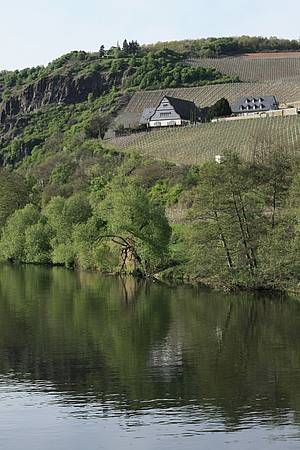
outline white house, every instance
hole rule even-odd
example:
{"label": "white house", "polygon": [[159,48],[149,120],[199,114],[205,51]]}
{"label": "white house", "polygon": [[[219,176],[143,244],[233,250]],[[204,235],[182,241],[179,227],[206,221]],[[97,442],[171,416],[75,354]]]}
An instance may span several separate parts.
{"label": "white house", "polygon": [[155,127],[180,126],[200,121],[200,111],[197,107],[194,102],[189,101],[168,96],[164,96],[156,108],[147,108],[144,110],[140,120],[140,124],[145,125],[152,128]]}

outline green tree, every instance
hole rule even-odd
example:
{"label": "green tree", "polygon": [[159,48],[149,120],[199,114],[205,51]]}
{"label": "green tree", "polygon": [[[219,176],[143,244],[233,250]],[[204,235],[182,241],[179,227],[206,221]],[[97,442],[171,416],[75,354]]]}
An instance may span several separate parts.
{"label": "green tree", "polygon": [[50,241],[52,236],[52,232],[49,226],[41,222],[30,226],[26,228],[25,235],[25,256],[26,262],[38,264],[48,264],[52,262],[51,257],[51,248]]}
{"label": "green tree", "polygon": [[[259,185],[265,198],[266,206],[270,212],[271,226],[273,230],[280,219],[281,212],[285,206],[287,198],[289,197],[290,202],[294,202],[297,197],[295,194],[297,190],[297,177],[294,177],[294,173],[295,161],[289,148],[284,148],[264,137],[263,142],[258,138],[253,154],[253,165],[251,169],[254,182]],[[291,192],[289,192],[291,186]]]}
{"label": "green tree", "polygon": [[125,39],[122,46],[122,52],[126,55],[128,55],[129,51],[129,46],[127,40],[128,39]]}
{"label": "green tree", "polygon": [[24,178],[20,175],[15,172],[12,172],[7,169],[2,168],[0,171],[0,228],[4,226],[6,220],[12,213],[14,211],[24,206],[28,200],[29,189]]}
{"label": "green tree", "polygon": [[111,120],[111,116],[108,114],[100,115],[99,113],[95,113],[91,118],[85,128],[86,136],[89,138],[94,138],[103,139],[109,127]]}
{"label": "green tree", "polygon": [[126,268],[132,271],[139,269],[145,273],[149,273],[159,265],[167,253],[171,230],[162,208],[151,201],[147,193],[133,182],[126,182],[122,179],[117,178],[110,186],[107,196],[100,206],[101,215],[107,223],[107,228],[106,233],[101,236],[100,239],[109,239],[120,248],[121,266],[121,272]]}
{"label": "green tree", "polygon": [[67,199],[60,197],[53,197],[43,211],[43,213],[52,232],[51,246],[52,250],[52,259],[54,264],[63,264],[69,267],[73,266],[75,262],[75,252],[73,248],[73,239],[72,235],[75,225],[86,222],[91,214],[91,210],[87,197],[82,193],[72,195],[72,196]]}
{"label": "green tree", "polygon": [[206,117],[207,120],[211,120],[214,118],[231,116],[232,112],[230,105],[227,99],[223,98],[219,99],[215,104],[208,108],[207,114]]}
{"label": "green tree", "polygon": [[99,52],[99,56],[101,57],[105,56],[106,52],[105,50],[105,46],[102,44],[100,47]]}
{"label": "green tree", "polygon": [[[189,239],[191,258],[191,265],[200,277],[204,274],[220,281],[226,272],[229,282],[244,283],[249,285],[256,282],[258,272],[257,245],[266,228],[266,218],[264,214],[264,203],[258,189],[253,183],[251,172],[247,164],[243,164],[236,155],[228,155],[224,164],[208,163],[199,172],[199,182],[194,192],[193,204],[191,215],[196,225]],[[207,265],[206,260],[211,271],[207,274]]]}
{"label": "green tree", "polygon": [[0,245],[0,253],[5,260],[24,262],[26,261],[26,240],[25,238],[28,227],[37,224],[40,218],[40,214],[36,207],[28,203],[23,209],[16,210],[9,218],[6,225],[3,229]]}

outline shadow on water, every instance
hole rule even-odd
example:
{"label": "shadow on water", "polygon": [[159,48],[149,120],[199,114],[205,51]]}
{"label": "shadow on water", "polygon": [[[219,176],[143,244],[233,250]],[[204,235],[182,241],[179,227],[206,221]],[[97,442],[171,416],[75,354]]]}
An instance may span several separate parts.
{"label": "shadow on water", "polygon": [[20,382],[43,383],[45,392],[50,382],[64,404],[100,404],[116,411],[138,416],[141,411],[157,409],[167,411],[174,407],[192,411],[196,415],[219,414],[228,430],[249,425],[256,417],[271,418],[273,424],[282,423],[292,414],[295,425],[299,422],[300,400],[300,303],[283,298],[258,294],[224,294],[187,287],[173,288],[128,278],[124,280],[90,273],[72,272],[57,268],[49,269],[37,267],[15,267],[3,265],[0,274],[0,373]]}

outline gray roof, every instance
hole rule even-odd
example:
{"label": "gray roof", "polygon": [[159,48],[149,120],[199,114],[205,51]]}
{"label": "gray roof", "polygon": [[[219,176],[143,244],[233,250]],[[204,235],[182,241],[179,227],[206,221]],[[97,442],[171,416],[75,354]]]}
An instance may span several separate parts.
{"label": "gray roof", "polygon": [[145,108],[140,119],[140,124],[147,124],[149,121],[151,117],[152,117],[156,110],[156,108]]}
{"label": "gray roof", "polygon": [[237,113],[267,111],[274,110],[278,109],[278,102],[274,96],[245,96],[240,98],[232,104],[232,109],[233,113]]}
{"label": "gray roof", "polygon": [[172,106],[174,107],[175,111],[179,114],[182,119],[186,120],[190,120],[191,118],[191,113],[195,111],[197,108],[194,102],[187,100],[180,99],[168,96],[164,97],[167,98]]}

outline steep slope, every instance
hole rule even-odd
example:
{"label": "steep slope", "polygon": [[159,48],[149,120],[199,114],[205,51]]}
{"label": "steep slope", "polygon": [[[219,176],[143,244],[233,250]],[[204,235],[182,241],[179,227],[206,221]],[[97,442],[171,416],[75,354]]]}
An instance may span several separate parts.
{"label": "steep slope", "polygon": [[7,120],[12,118],[19,114],[27,114],[38,110],[39,108],[53,104],[71,104],[86,101],[89,94],[99,96],[108,91],[111,87],[111,81],[108,74],[101,73],[93,73],[74,77],[66,75],[62,75],[46,76],[14,92],[12,96],[2,102],[0,109],[0,123],[5,124]]}
{"label": "steep slope", "polygon": [[187,88],[168,89],[149,91],[140,91],[135,93],[126,108],[117,118],[115,123],[115,127],[123,123],[125,126],[136,126],[145,107],[155,107],[164,96],[167,95],[194,101],[198,106],[202,107],[211,106],[221,98],[224,97],[232,104],[238,97],[243,96],[275,95],[280,104],[286,105],[287,104],[300,103],[300,77],[299,80],[283,82],[279,81],[256,83],[233,83]]}
{"label": "steep slope", "polygon": [[114,117],[129,101],[131,93],[142,88],[147,89],[151,88],[196,86],[220,82],[236,81],[212,68],[193,68],[185,63],[184,56],[171,50],[152,51],[141,49],[136,43],[132,50],[128,49],[113,48],[107,51],[102,50],[97,53],[72,52],[52,62],[46,67],[39,67],[12,72],[0,72],[0,164],[16,164],[35,149],[42,149],[44,142],[55,133],[84,134],[87,138],[101,136]]}
{"label": "steep slope", "polygon": [[300,53],[290,54],[288,53],[284,55],[270,53],[272,54],[264,54],[244,55],[236,57],[208,58],[197,58],[189,60],[189,63],[194,67],[214,67],[215,69],[232,76],[238,77],[242,81],[250,82],[261,81],[292,80],[300,80]]}
{"label": "steep slope", "polygon": [[231,151],[237,152],[245,159],[251,159],[255,151],[263,145],[269,145],[273,143],[284,151],[293,152],[299,152],[300,146],[300,117],[296,116],[289,117],[263,118],[214,123],[209,123],[186,127],[151,131],[122,137],[110,140],[111,145],[117,148],[140,151],[144,155],[161,160],[165,160],[180,164],[200,164],[214,159],[216,155]]}

